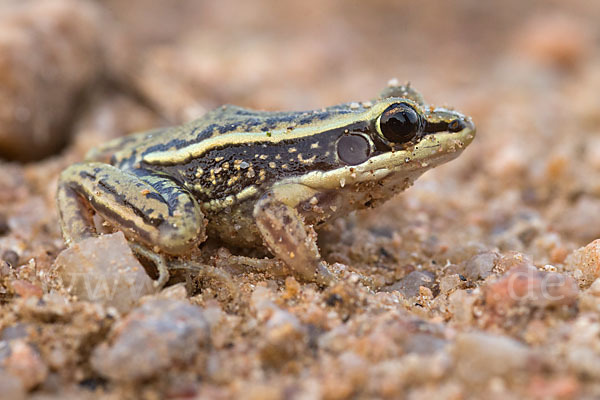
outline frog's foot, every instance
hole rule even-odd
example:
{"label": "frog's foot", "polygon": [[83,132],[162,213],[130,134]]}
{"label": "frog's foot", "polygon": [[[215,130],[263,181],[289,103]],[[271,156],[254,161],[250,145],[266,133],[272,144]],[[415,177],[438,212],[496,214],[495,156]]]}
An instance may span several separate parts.
{"label": "frog's foot", "polygon": [[321,258],[316,241],[316,233],[312,226],[306,225],[296,209],[279,200],[273,193],[269,192],[256,203],[253,214],[258,228],[266,245],[277,258],[282,261],[304,280],[312,282],[325,286],[331,285],[336,279]]}
{"label": "frog's foot", "polygon": [[216,260],[216,267],[223,269],[233,269],[241,274],[244,273],[251,273],[264,274],[270,277],[277,278],[286,277],[294,273],[285,263],[280,260],[271,258],[257,258],[245,256],[233,255],[225,248],[221,248],[218,253]]}
{"label": "frog's foot", "polygon": [[224,288],[225,288],[230,299],[235,303],[237,303],[240,297],[240,289],[229,272],[224,269],[207,264],[199,264],[188,261],[180,261],[174,261],[169,264],[169,270],[173,271],[178,270],[187,272],[189,276],[193,275],[193,279],[198,280],[203,279],[213,281],[217,283],[215,291],[219,291]]}
{"label": "frog's foot", "polygon": [[158,272],[158,277],[153,283],[155,288],[161,289],[165,286],[168,281],[170,276],[169,271],[169,266],[166,260],[164,255],[156,253],[139,244],[130,241],[130,247],[134,253],[138,256],[145,258],[153,263]]}
{"label": "frog's foot", "polygon": [[[290,276],[294,271],[286,264],[281,260],[269,258],[257,258],[244,256],[232,255],[224,248],[219,250],[215,266],[220,269],[233,268],[241,271],[265,274],[270,277],[279,278]],[[336,278],[334,274],[330,272],[325,262],[320,262],[317,268],[317,273],[315,277],[314,282],[322,286],[328,286],[335,282]]]}

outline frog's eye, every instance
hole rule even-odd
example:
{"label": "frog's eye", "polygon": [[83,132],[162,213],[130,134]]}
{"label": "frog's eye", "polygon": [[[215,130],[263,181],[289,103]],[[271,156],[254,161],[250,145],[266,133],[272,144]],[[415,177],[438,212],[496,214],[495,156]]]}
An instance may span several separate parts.
{"label": "frog's eye", "polygon": [[379,118],[378,124],[381,135],[390,142],[395,143],[405,143],[411,141],[421,133],[424,125],[423,120],[419,113],[411,106],[405,103],[398,103],[390,106],[383,112]]}
{"label": "frog's eye", "polygon": [[337,153],[340,160],[346,164],[351,165],[355,165],[363,163],[369,158],[371,151],[371,146],[369,140],[362,135],[354,134],[345,135],[340,138],[337,143]]}

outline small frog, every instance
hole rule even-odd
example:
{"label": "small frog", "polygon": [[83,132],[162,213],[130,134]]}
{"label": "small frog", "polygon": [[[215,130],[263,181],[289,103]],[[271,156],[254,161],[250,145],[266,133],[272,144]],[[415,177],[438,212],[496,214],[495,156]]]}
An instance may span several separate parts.
{"label": "small frog", "polygon": [[90,152],[85,161],[68,167],[60,176],[57,197],[62,232],[67,245],[98,234],[94,227],[92,216],[97,213],[114,228],[121,231],[143,255],[158,255],[159,284],[163,285],[168,279],[168,258],[184,256],[210,236],[239,247],[264,246],[302,279],[326,285],[336,280],[321,257],[316,242],[315,228],[354,210],[375,207],[408,187],[425,171],[456,158],[475,136],[475,127],[469,118],[455,111],[426,105],[421,95],[409,86],[389,86],[376,100],[359,103],[347,103],[313,111],[289,112],[267,112],[226,105],[182,126],[157,129],[120,138]]}

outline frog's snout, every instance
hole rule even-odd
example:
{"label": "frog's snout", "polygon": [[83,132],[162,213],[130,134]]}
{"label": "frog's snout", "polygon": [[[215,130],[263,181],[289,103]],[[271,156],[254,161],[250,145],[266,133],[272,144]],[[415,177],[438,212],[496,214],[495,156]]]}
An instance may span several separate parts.
{"label": "frog's snout", "polygon": [[455,119],[448,124],[448,128],[449,132],[458,132],[467,131],[474,134],[476,130],[475,126],[472,120],[467,117],[461,116]]}
{"label": "frog's snout", "polygon": [[467,134],[474,134],[476,129],[472,120],[468,117],[455,111],[442,108],[438,108],[427,114],[424,130],[425,135],[445,132]]}

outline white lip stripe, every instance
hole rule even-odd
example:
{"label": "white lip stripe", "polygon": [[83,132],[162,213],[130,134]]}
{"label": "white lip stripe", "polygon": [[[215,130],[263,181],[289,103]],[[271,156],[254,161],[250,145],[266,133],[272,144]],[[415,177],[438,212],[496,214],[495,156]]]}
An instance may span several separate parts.
{"label": "white lip stripe", "polygon": [[475,137],[473,129],[465,129],[456,133],[441,133],[424,137],[412,150],[404,150],[384,153],[373,157],[361,164],[354,166],[347,166],[329,171],[314,171],[307,174],[282,180],[277,184],[296,183],[305,185],[315,189],[337,189],[340,185],[340,180],[344,180],[344,185],[368,181],[376,181],[384,178],[390,174],[405,171],[407,175],[417,170],[430,169],[458,156],[461,152]]}

